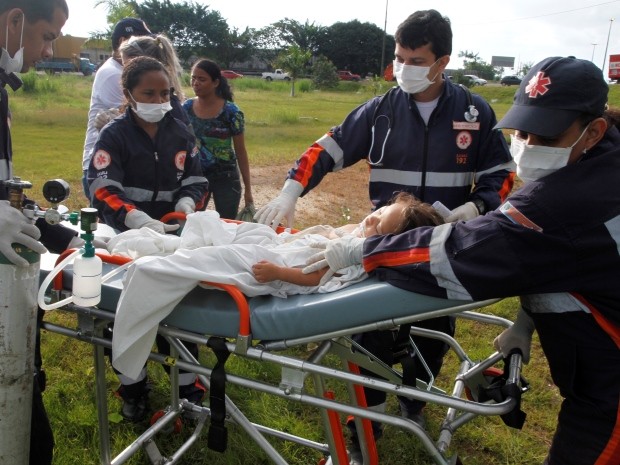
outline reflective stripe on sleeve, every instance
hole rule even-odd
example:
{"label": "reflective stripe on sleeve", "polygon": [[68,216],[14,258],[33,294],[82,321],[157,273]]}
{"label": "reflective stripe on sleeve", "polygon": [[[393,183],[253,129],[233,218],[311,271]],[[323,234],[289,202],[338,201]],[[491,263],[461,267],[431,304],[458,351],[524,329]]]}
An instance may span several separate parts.
{"label": "reflective stripe on sleeve", "polygon": [[333,171],[338,171],[342,169],[344,164],[344,156],[343,151],[341,148],[331,136],[331,134],[326,134],[315,142],[322,147],[330,156],[333,160],[335,164]]}
{"label": "reflective stripe on sleeve", "polygon": [[435,227],[433,230],[430,243],[430,267],[431,273],[437,281],[438,285],[447,290],[447,299],[466,300],[473,300],[468,291],[464,288],[454,273],[445,250],[445,243],[451,232],[452,228],[452,224],[445,224]]}

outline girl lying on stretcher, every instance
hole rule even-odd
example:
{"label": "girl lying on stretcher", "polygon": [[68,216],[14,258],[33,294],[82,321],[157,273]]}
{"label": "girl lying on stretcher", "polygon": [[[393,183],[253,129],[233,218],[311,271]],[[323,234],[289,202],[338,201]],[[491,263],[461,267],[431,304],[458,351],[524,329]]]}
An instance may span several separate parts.
{"label": "girl lying on stretcher", "polygon": [[137,258],[151,256],[138,261],[132,268],[141,268],[143,273],[148,269],[153,280],[158,276],[175,278],[171,281],[178,285],[178,279],[193,276],[198,281],[209,281],[237,285],[246,296],[271,294],[282,297],[287,295],[332,291],[365,278],[364,270],[358,266],[335,276],[322,286],[320,281],[326,270],[304,275],[301,270],[309,257],[317,251],[311,245],[339,238],[347,234],[363,237],[401,232],[420,226],[441,224],[443,220],[436,210],[407,193],[401,192],[395,195],[390,204],[370,214],[360,224],[349,224],[336,228],[323,225],[314,226],[293,234],[287,232],[278,234],[263,225],[254,223],[228,223],[221,221],[215,212],[209,211],[189,215],[181,236],[159,234],[145,228],[124,232],[111,239],[108,245],[110,253]]}
{"label": "girl lying on stretcher", "polygon": [[[419,226],[434,226],[444,223],[443,219],[431,205],[422,202],[406,192],[397,193],[388,205],[377,210],[370,214],[360,224],[349,224],[335,229],[329,226],[322,225],[311,227],[297,234],[319,234],[324,236],[328,239],[336,239],[348,234],[360,237],[367,237],[376,235],[397,234]],[[317,286],[329,268],[324,268],[308,274],[303,274],[301,268],[285,267],[263,260],[252,267],[256,280],[260,283],[265,283],[278,280],[287,282],[302,286]]]}
{"label": "girl lying on stretcher", "polygon": [[367,275],[360,265],[350,267],[333,276],[324,283],[320,282],[325,270],[308,275],[301,274],[307,259],[318,251],[312,245],[348,234],[364,236],[397,233],[419,226],[443,224],[442,217],[430,206],[405,193],[398,193],[390,204],[369,215],[359,224],[334,228],[323,226],[309,228],[294,234],[286,233],[277,234],[269,226],[253,223],[229,223],[222,221],[214,210],[189,214],[181,237],[159,234],[146,228],[124,232],[111,239],[107,246],[110,253],[140,257],[127,270],[117,308],[113,341],[113,365],[130,378],[145,362],[155,337],[158,325],[191,290],[203,281],[234,285],[248,297],[268,294],[282,298],[288,295],[332,292],[365,279]]}

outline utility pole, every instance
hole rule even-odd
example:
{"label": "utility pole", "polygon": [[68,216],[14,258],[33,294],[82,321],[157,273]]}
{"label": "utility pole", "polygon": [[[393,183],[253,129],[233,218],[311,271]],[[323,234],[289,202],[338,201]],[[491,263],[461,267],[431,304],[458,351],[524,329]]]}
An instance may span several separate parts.
{"label": "utility pole", "polygon": [[594,58],[594,54],[597,43],[592,43],[593,48],[591,60],[593,63]]}
{"label": "utility pole", "polygon": [[610,38],[611,29],[613,24],[614,18],[611,18],[610,20],[610,24],[608,33],[606,45],[604,54],[604,58],[603,65],[601,69],[603,72],[604,74],[604,69],[606,62],[607,55],[609,42]]}
{"label": "utility pole", "polygon": [[386,34],[387,19],[388,11],[388,0],[386,0],[385,16],[384,25],[381,56],[381,63],[379,73],[380,78],[383,74],[385,58],[385,54]]}

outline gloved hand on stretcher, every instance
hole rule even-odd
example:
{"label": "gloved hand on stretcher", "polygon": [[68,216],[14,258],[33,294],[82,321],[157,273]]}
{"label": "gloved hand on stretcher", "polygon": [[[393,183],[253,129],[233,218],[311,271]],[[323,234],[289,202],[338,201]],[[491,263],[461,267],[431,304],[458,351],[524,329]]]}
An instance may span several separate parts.
{"label": "gloved hand on stretcher", "polygon": [[47,250],[38,240],[41,234],[38,228],[22,214],[22,212],[10,206],[8,201],[0,201],[0,252],[12,263],[18,266],[28,266],[28,261],[18,255],[12,247],[13,243],[21,244],[40,254],[45,254]]}
{"label": "gloved hand on stretcher", "polygon": [[175,206],[175,212],[179,212],[183,213],[188,214],[194,213],[196,205],[193,199],[189,197],[183,197],[178,200]]}
{"label": "gloved hand on stretcher", "polygon": [[320,285],[322,285],[332,277],[338,271],[353,265],[362,264],[364,238],[359,238],[348,235],[341,238],[325,242],[310,244],[311,247],[326,249],[313,255],[307,261],[302,273],[307,274],[329,266],[329,271],[321,278]]}
{"label": "gloved hand on stretcher", "polygon": [[270,226],[274,231],[280,224],[283,218],[286,220],[286,226],[292,229],[296,202],[303,190],[303,186],[298,182],[287,178],[280,194],[266,205],[260,208],[254,216],[256,222]]}
{"label": "gloved hand on stretcher", "polygon": [[445,221],[448,223],[459,221],[466,221],[478,217],[480,214],[478,209],[474,202],[469,201],[462,205],[450,211],[450,214],[446,217],[444,217]]}
{"label": "gloved hand on stretcher", "polygon": [[495,349],[502,353],[505,358],[509,356],[512,351],[516,349],[520,350],[522,355],[522,359],[525,364],[528,364],[530,360],[531,342],[535,326],[533,321],[527,313],[521,307],[518,312],[516,320],[512,326],[503,331],[500,335],[496,337],[493,343]]}
{"label": "gloved hand on stretcher", "polygon": [[161,234],[165,234],[173,232],[179,229],[180,225],[177,224],[173,225],[169,225],[154,219],[144,212],[135,209],[128,212],[125,219],[125,225],[130,229],[139,229],[143,227],[146,227],[155,231]]}

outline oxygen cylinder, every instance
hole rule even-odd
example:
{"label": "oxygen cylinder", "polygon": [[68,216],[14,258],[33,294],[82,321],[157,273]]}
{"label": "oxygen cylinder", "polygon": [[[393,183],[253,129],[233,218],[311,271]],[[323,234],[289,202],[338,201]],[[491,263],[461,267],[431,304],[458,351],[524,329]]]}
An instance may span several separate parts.
{"label": "oxygen cylinder", "polygon": [[29,460],[31,418],[37,307],[37,294],[39,279],[40,255],[25,247],[15,244],[13,249],[30,263],[27,267],[19,267],[12,264],[4,255],[0,253],[0,464],[27,465]]}

